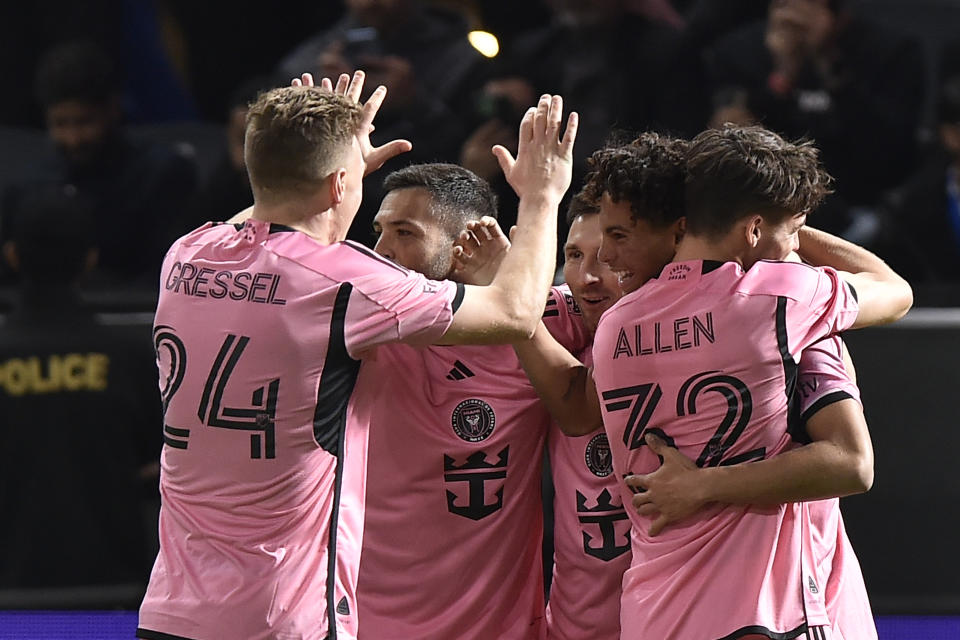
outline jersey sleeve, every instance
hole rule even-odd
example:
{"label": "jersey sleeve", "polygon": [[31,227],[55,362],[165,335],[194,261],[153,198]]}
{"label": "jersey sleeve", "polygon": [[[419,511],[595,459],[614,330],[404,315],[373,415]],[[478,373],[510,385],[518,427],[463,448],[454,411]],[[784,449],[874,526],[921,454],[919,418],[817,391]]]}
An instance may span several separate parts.
{"label": "jersey sleeve", "polygon": [[371,259],[369,272],[352,280],[346,315],[344,335],[348,352],[353,357],[382,344],[399,342],[422,345],[434,343],[445,333],[452,321],[453,315],[463,296],[463,285],[449,281],[432,281],[418,273]]}
{"label": "jersey sleeve", "polygon": [[800,415],[803,423],[825,406],[844,399],[853,399],[861,404],[859,389],[847,373],[843,360],[843,342],[839,336],[831,336],[816,343],[804,351],[799,364],[797,388]]}
{"label": "jersey sleeve", "polygon": [[859,310],[855,292],[852,287],[842,280],[836,270],[828,267],[816,268],[796,263],[793,270],[797,272],[792,281],[797,284],[795,298],[796,304],[788,306],[787,321],[788,335],[792,335],[791,352],[796,353],[825,337],[836,334],[850,328],[855,321]]}
{"label": "jersey sleeve", "polygon": [[749,270],[745,279],[746,286],[754,293],[763,293],[777,298],[777,322],[779,337],[792,355],[799,354],[806,348],[825,337],[839,333],[851,327],[857,318],[859,309],[855,290],[841,279],[837,271],[828,267],[815,267],[801,263],[783,262],[759,262]]}
{"label": "jersey sleeve", "polygon": [[578,354],[591,345],[591,336],[584,327],[582,314],[569,289],[566,285],[551,287],[542,318],[543,322],[552,336],[571,353]]}

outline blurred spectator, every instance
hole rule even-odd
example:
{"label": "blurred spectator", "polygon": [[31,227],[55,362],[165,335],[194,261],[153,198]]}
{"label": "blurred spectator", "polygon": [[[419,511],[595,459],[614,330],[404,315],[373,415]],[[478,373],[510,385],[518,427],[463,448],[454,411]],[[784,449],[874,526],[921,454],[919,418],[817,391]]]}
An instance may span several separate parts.
{"label": "blurred spectator", "polygon": [[941,82],[949,77],[960,75],[960,40],[956,40],[944,44],[939,54],[939,79]]}
{"label": "blurred spectator", "polygon": [[5,90],[4,98],[0,103],[0,124],[8,126],[39,128],[43,123],[29,90],[37,64],[45,52],[58,43],[79,38],[93,40],[111,51],[121,50],[118,42],[124,16],[123,5],[126,0],[86,0],[80,3],[73,0],[34,0],[30,2],[14,1],[0,2],[0,42],[4,42],[4,55],[0,57],[0,77],[4,78],[4,85],[17,90]]}
{"label": "blurred spectator", "polygon": [[43,109],[48,134],[52,144],[45,162],[37,169],[36,180],[15,187],[2,198],[4,239],[16,233],[17,220],[11,213],[24,193],[48,185],[70,186],[94,204],[93,226],[100,251],[100,267],[110,280],[120,283],[154,283],[164,253],[171,239],[171,219],[180,215],[195,187],[196,174],[194,165],[167,146],[133,141],[125,134],[121,124],[122,116],[121,101],[113,63],[97,46],[87,43],[75,42],[58,46],[44,56],[36,75],[36,94]]}
{"label": "blurred spectator", "polygon": [[864,228],[852,227],[851,207],[875,205],[880,193],[902,182],[913,166],[924,95],[923,52],[918,42],[865,21],[845,10],[842,0],[772,0],[765,22],[753,24],[720,39],[707,55],[715,109],[711,124],[715,126],[727,121],[743,124],[754,120],[789,137],[811,136],[822,151],[823,162],[835,179],[836,194],[826,202],[824,215],[817,217],[817,225],[869,244],[875,225],[867,218]]}
{"label": "blurred spectator", "polygon": [[[364,99],[380,84],[387,86],[389,93],[378,115],[377,130],[373,137],[375,144],[402,137],[413,142],[413,150],[389,163],[376,175],[381,176],[410,163],[448,160],[455,161],[458,148],[466,133],[458,115],[466,109],[469,85],[479,71],[481,57],[468,42],[466,21],[458,14],[427,6],[418,0],[345,0],[348,13],[334,26],[302,43],[280,63],[280,71],[288,78],[298,77],[304,72],[312,72],[318,80],[326,75],[335,81],[338,74],[363,69],[367,74]],[[372,220],[382,196],[380,178],[376,177],[364,183],[365,197],[350,234],[353,239],[370,242]]]}
{"label": "blurred spectator", "polygon": [[686,25],[685,35],[691,46],[697,47],[697,50],[710,46],[719,38],[747,24],[763,18],[766,14],[767,0],[727,0],[720,2],[713,0],[674,0],[673,4],[682,12]]}
{"label": "blurred spectator", "polygon": [[24,199],[21,220],[5,249],[8,259],[21,274],[19,307],[5,319],[0,341],[0,412],[3,416],[3,444],[0,460],[0,510],[5,520],[0,532],[0,588],[145,583],[149,557],[141,511],[145,497],[156,493],[160,414],[149,327],[104,326],[80,304],[74,286],[78,278],[96,262],[92,229],[80,198],[56,189]]}
{"label": "blurred spectator", "polygon": [[244,160],[244,144],[248,107],[257,97],[260,92],[275,87],[285,85],[287,81],[271,76],[257,76],[244,82],[231,93],[227,120],[224,152],[205,184],[201,186],[189,215],[180,226],[184,232],[193,229],[207,221],[223,221],[253,204],[253,198]]}
{"label": "blurred spectator", "polygon": [[682,17],[664,0],[548,0],[553,16],[548,25],[521,35],[506,47],[498,60],[495,80],[487,83],[475,100],[473,132],[461,149],[460,163],[492,183],[502,199],[502,225],[508,229],[515,219],[515,199],[504,182],[489,149],[494,143],[513,148],[516,143],[516,127],[523,112],[541,93],[558,93],[564,97],[565,108],[579,112],[580,122],[576,147],[574,185],[579,185],[586,170],[585,159],[605,142],[613,128],[628,131],[655,129],[694,133],[705,119],[697,91],[699,74],[693,56],[684,49],[681,37]]}
{"label": "blurred spectator", "polygon": [[888,224],[878,251],[901,275],[914,282],[960,282],[960,73],[946,79],[939,89],[938,110],[938,144],[920,170],[902,187],[890,193],[885,199],[883,209]]}

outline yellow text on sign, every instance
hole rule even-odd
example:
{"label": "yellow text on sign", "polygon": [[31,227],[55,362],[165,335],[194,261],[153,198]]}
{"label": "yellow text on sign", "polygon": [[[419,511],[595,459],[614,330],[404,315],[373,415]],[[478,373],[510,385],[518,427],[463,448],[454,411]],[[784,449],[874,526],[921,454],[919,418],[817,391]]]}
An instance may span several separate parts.
{"label": "yellow text on sign", "polygon": [[0,363],[0,388],[11,396],[53,393],[68,391],[103,391],[107,389],[108,381],[109,357],[102,353],[70,353],[62,355],[52,355],[41,357],[12,358]]}

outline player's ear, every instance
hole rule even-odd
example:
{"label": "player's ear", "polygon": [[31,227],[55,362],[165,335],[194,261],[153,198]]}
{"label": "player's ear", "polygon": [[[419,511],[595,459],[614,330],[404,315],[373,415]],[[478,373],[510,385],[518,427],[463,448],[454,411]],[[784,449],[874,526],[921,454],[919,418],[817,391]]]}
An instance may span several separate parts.
{"label": "player's ear", "polygon": [[745,239],[749,247],[756,248],[759,244],[762,234],[762,228],[763,218],[759,215],[753,215],[746,219],[746,223],[744,229]]}
{"label": "player's ear", "polygon": [[680,218],[673,223],[672,228],[674,239],[675,247],[679,245],[686,232],[686,219],[685,216]]}
{"label": "player's ear", "polygon": [[330,200],[333,205],[337,205],[344,201],[346,193],[346,168],[340,167],[330,175]]}

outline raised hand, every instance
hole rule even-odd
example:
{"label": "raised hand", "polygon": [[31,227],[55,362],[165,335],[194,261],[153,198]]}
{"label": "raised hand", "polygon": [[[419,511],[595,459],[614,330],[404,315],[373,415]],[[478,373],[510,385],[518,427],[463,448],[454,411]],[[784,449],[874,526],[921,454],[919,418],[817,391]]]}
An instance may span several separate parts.
{"label": "raised hand", "polygon": [[467,229],[462,232],[454,242],[453,253],[453,268],[459,282],[476,285],[487,285],[491,283],[511,244],[494,218],[485,215],[478,221],[467,222]]}
{"label": "raised hand", "polygon": [[[408,140],[397,139],[380,146],[373,146],[370,140],[370,135],[375,129],[373,121],[382,104],[387,92],[386,86],[380,85],[373,93],[362,108],[361,122],[356,136],[365,164],[364,176],[368,175],[379,168],[388,160],[412,149],[412,145]],[[334,85],[330,78],[321,78],[321,88],[346,97],[352,101],[358,103],[363,89],[365,74],[363,70],[356,70],[353,75],[341,74]],[[292,79],[292,86],[315,86],[312,74],[304,73],[301,77]]]}
{"label": "raised hand", "polygon": [[559,138],[563,108],[562,97],[558,95],[552,96],[544,94],[536,107],[528,110],[521,121],[516,160],[504,146],[496,145],[493,151],[508,182],[519,197],[542,196],[558,202],[569,187],[572,173],[572,152],[578,124],[578,115],[574,112],[569,114],[563,138]]}
{"label": "raised hand", "polygon": [[666,526],[696,513],[705,503],[699,490],[702,481],[698,467],[675,448],[670,446],[655,434],[647,433],[644,440],[652,451],[662,459],[661,467],[649,474],[627,476],[624,481],[629,487],[645,490],[632,497],[633,505],[640,515],[655,517],[648,531],[649,535],[656,536]]}

